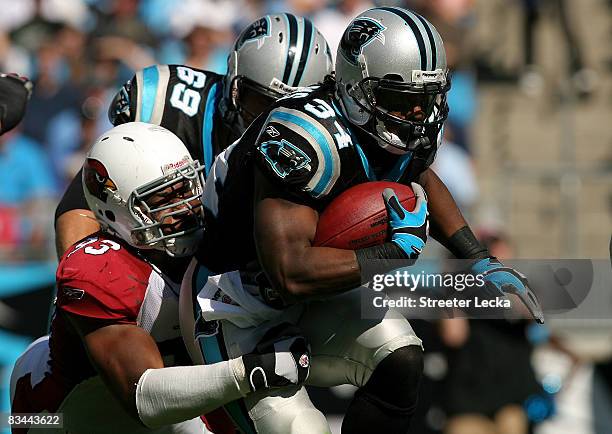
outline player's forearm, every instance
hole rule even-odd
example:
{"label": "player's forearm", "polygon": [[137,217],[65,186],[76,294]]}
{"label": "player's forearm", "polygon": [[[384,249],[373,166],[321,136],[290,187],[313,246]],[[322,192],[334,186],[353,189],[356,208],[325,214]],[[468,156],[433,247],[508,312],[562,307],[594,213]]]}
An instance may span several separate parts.
{"label": "player's forearm", "polygon": [[177,423],[195,418],[245,396],[249,390],[244,368],[241,359],[230,360],[209,365],[174,367],[146,370],[140,378],[136,386],[135,399],[138,416],[145,426],[153,428]]}
{"label": "player's forearm", "polygon": [[428,169],[421,176],[420,180],[429,197],[428,204],[430,215],[430,235],[442,244],[454,255],[458,258],[465,259],[483,258],[490,254],[478,241],[460,211],[452,196],[444,184],[432,169]]}
{"label": "player's forearm", "polygon": [[430,222],[430,235],[442,244],[447,246],[447,241],[451,237],[460,229],[468,224],[459,209],[450,192],[433,170],[427,169],[420,177],[419,182],[426,192],[428,197],[428,206]]}
{"label": "player's forearm", "polygon": [[361,277],[360,268],[354,251],[337,249],[325,247],[305,247],[298,252],[286,252],[276,264],[270,266],[267,273],[275,290],[287,294],[288,298],[303,299],[323,297],[355,288],[361,284]]}
{"label": "player's forearm", "polygon": [[318,214],[310,207],[277,198],[266,198],[257,203],[255,216],[254,235],[259,261],[269,280],[273,289],[280,294],[284,295],[288,301],[328,295],[357,287],[361,282],[359,265],[354,251],[323,247],[313,247],[311,242],[314,238],[318,221]]}

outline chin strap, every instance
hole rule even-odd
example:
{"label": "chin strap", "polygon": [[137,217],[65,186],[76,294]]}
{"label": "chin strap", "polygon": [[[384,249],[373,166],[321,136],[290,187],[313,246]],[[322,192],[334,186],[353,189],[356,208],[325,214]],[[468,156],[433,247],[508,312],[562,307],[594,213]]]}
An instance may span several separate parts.
{"label": "chin strap", "polygon": [[[421,150],[425,150],[429,152],[432,146],[430,139],[425,135],[425,127],[421,125],[401,125],[398,136],[400,137],[400,139],[408,143],[407,150],[413,152],[417,152]],[[412,136],[413,140],[409,140]]]}
{"label": "chin strap", "polygon": [[418,137],[408,143],[408,149],[413,152],[416,152],[420,150],[425,150],[430,151],[432,146],[429,138],[427,137]]}
{"label": "chin strap", "polygon": [[243,124],[242,119],[240,115],[240,109],[235,106],[229,102],[226,98],[223,98],[220,104],[220,109],[222,114],[222,118],[225,124],[229,130],[238,130],[240,135],[247,129]]}
{"label": "chin strap", "polygon": [[[418,155],[426,154],[426,157],[430,155],[432,148],[431,140],[425,134],[425,130],[423,126],[403,125],[396,136],[405,143],[407,143],[406,147],[402,148],[392,143],[380,136],[369,131],[364,127],[356,125],[369,135],[380,143],[382,141],[384,144],[383,148],[391,147],[403,153],[412,152]],[[376,128],[378,120],[377,118],[373,116],[372,122]],[[408,139],[413,136],[412,140]]]}

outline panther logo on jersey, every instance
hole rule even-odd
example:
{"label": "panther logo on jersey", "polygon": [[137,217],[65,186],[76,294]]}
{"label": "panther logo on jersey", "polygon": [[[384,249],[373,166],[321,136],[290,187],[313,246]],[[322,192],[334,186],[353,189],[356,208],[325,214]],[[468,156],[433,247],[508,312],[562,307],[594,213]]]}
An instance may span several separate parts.
{"label": "panther logo on jersey", "polygon": [[105,202],[106,202],[108,195],[108,191],[116,191],[117,189],[116,185],[109,177],[108,171],[100,161],[88,157],[83,167],[83,181],[90,194]]}
{"label": "panther logo on jersey", "polygon": [[282,138],[280,142],[273,140],[262,143],[259,147],[259,151],[265,156],[266,160],[277,175],[283,179],[292,172],[297,170],[304,169],[309,171],[311,168],[310,164],[311,160],[304,152],[286,140]]}
{"label": "panther logo on jersey", "polygon": [[253,41],[257,41],[257,48],[259,49],[263,45],[265,38],[270,36],[270,25],[268,17],[264,17],[250,25],[242,34],[236,43],[235,50],[240,49],[245,43]]}
{"label": "panther logo on jersey", "polygon": [[358,56],[362,53],[364,47],[374,40],[379,40],[384,46],[385,38],[382,32],[387,28],[378,22],[370,18],[360,18],[353,21],[351,25],[345,32],[341,40],[340,47],[343,56],[352,64],[357,65]]}

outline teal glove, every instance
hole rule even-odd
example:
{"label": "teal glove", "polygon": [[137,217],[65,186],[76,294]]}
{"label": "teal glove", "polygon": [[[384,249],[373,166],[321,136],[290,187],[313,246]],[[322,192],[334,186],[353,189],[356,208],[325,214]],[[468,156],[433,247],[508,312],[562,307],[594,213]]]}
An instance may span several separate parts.
{"label": "teal glove", "polygon": [[485,282],[489,283],[488,287],[493,289],[503,295],[510,293],[516,295],[527,308],[533,317],[538,323],[543,324],[544,320],[542,309],[534,292],[529,288],[527,279],[524,275],[513,269],[505,266],[495,257],[490,257],[479,260],[472,265],[472,271],[483,276]]}
{"label": "teal glove", "polygon": [[410,185],[415,193],[416,203],[414,210],[410,212],[403,208],[393,190],[388,188],[383,191],[383,195],[389,219],[389,224],[391,235],[391,241],[399,247],[411,259],[416,259],[420,254],[426,243],[428,234],[429,224],[427,205],[427,198],[425,192],[421,186],[415,182]]}

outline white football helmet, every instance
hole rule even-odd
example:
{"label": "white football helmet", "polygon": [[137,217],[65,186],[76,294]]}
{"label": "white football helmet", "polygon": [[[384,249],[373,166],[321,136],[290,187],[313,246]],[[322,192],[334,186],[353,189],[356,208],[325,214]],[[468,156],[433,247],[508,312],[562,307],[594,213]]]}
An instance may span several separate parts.
{"label": "white football helmet", "polygon": [[201,199],[203,187],[202,168],[198,162],[193,160],[183,142],[169,130],[159,126],[138,122],[132,122],[115,127],[99,137],[90,149],[83,167],[83,188],[89,207],[93,211],[103,230],[121,238],[136,248],[161,250],[172,256],[187,256],[194,253],[203,234],[204,217]]}
{"label": "white football helmet", "polygon": [[431,160],[441,140],[443,124],[448,114],[446,94],[451,87],[443,41],[434,26],[418,14],[398,7],[380,7],[364,11],[352,21],[343,34],[336,59],[336,76],[341,104],[345,113],[352,123],[361,128],[376,139],[378,145],[390,152],[400,154],[417,151]]}

